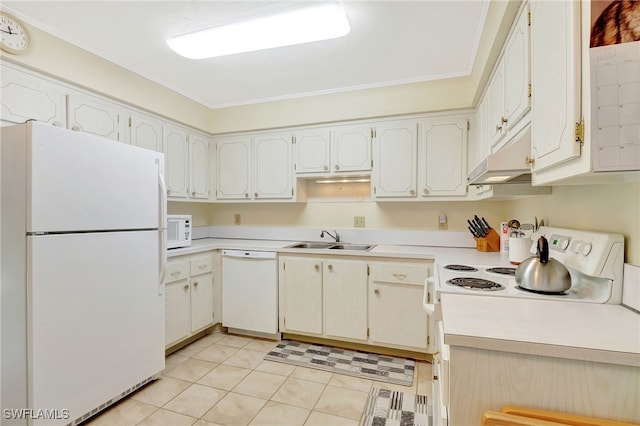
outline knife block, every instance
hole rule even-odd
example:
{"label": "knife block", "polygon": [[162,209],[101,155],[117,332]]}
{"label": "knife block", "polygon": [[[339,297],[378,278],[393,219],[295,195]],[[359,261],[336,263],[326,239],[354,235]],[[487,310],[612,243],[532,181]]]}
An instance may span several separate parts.
{"label": "knife block", "polygon": [[474,237],[476,241],[476,250],[483,252],[500,252],[500,237],[496,231],[492,228],[490,228],[488,233],[483,237],[478,238]]}

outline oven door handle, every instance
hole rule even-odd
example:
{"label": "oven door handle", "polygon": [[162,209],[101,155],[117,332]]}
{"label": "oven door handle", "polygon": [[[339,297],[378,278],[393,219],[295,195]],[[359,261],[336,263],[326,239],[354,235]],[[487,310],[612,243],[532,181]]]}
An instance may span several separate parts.
{"label": "oven door handle", "polygon": [[427,314],[427,316],[433,316],[435,312],[435,295],[433,290],[431,290],[435,288],[435,281],[434,277],[428,277],[425,281],[424,285],[423,296],[423,309]]}

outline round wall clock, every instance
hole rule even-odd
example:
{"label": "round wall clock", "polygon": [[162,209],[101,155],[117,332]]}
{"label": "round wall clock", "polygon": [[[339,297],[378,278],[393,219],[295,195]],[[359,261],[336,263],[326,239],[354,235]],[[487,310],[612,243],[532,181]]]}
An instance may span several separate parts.
{"label": "round wall clock", "polygon": [[26,27],[21,21],[6,12],[0,11],[0,47],[2,50],[12,54],[20,54],[25,52],[30,46],[30,36]]}

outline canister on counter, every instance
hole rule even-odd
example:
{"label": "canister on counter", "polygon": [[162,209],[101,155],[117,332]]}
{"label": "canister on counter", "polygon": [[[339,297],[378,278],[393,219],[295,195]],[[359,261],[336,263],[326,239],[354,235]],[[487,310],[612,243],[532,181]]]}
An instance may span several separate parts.
{"label": "canister on counter", "polygon": [[500,225],[500,244],[501,252],[504,253],[508,253],[509,251],[509,230],[508,223],[506,222],[501,222]]}

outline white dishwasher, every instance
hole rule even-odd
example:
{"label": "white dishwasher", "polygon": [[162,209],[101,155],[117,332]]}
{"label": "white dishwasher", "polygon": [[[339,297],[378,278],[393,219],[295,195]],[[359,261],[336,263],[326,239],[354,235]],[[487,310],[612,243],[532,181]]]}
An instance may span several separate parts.
{"label": "white dishwasher", "polygon": [[251,335],[277,337],[278,329],[278,284],[277,253],[264,251],[230,250],[223,250],[222,255],[222,324],[232,332]]}

